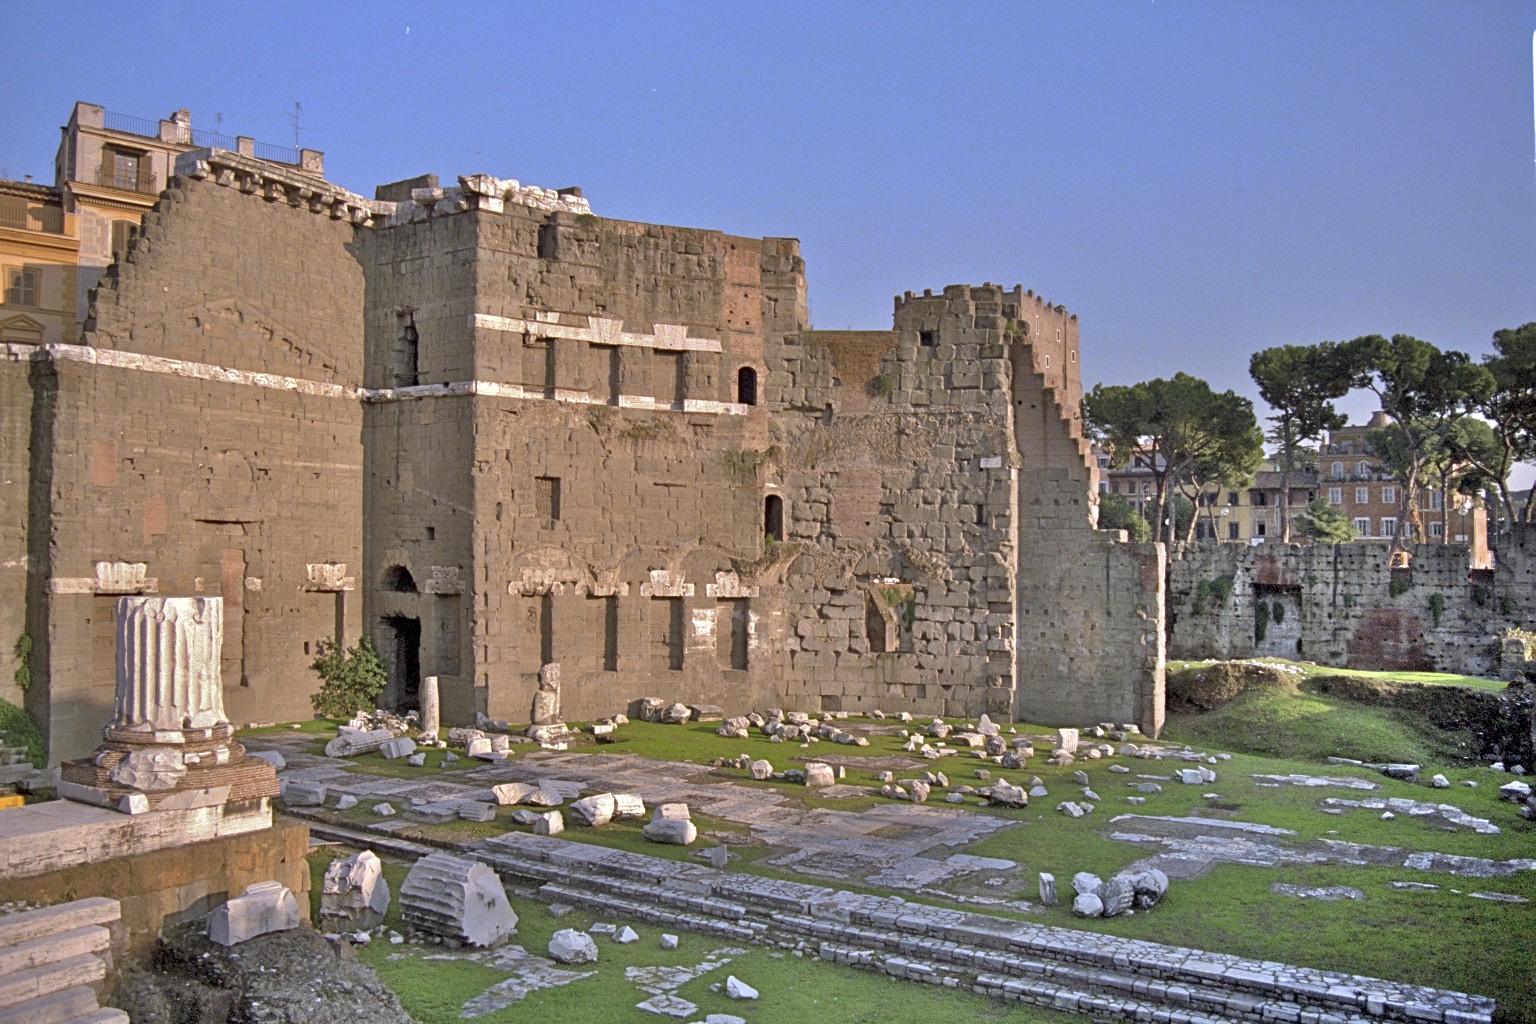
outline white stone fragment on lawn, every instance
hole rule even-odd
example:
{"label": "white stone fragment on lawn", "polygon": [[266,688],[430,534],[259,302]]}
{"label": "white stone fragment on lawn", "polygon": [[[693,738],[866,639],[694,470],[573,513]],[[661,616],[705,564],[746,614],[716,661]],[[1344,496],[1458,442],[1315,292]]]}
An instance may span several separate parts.
{"label": "white stone fragment on lawn", "polygon": [[408,737],[398,737],[390,740],[381,745],[380,752],[386,759],[395,759],[407,757],[416,751],[416,743]]}
{"label": "white stone fragment on lawn", "polygon": [[373,813],[381,816],[388,817],[396,814],[395,808],[387,802],[382,802],[374,805],[372,808]]}
{"label": "white stone fragment on lawn", "polygon": [[593,963],[598,961],[598,952],[596,944],[590,934],[574,929],[563,929],[555,933],[549,941],[547,949],[549,956],[557,962],[566,965]]}
{"label": "white stone fragment on lawn", "polygon": [[382,862],[372,851],[364,850],[354,855],[333,861],[325,871],[320,902],[321,926],[336,923],[340,928],[371,929],[382,923],[387,912],[391,896],[389,885],[382,872]]}
{"label": "white stone fragment on lawn", "polygon": [[805,772],[805,783],[806,787],[822,788],[834,785],[836,780],[831,766],[821,762],[811,762],[806,765]]}
{"label": "white stone fragment on lawn", "polygon": [[341,727],[337,736],[326,744],[325,751],[326,756],[336,758],[353,756],[377,750],[394,738],[389,729],[371,730],[359,730]]}
{"label": "white stone fragment on lawn", "polygon": [[401,919],[429,933],[483,947],[493,946],[516,932],[518,918],[508,903],[504,887],[495,872],[484,864],[444,853],[432,853],[418,859],[409,871],[400,893]]}
{"label": "white stone fragment on lawn", "polygon": [[272,765],[275,770],[283,770],[286,766],[286,760],[280,751],[272,750],[253,751],[248,749],[247,755],[267,762]]}
{"label": "white stone fragment on lawn", "polygon": [[256,883],[246,888],[242,894],[217,907],[209,916],[207,933],[210,940],[224,946],[232,946],[263,934],[293,929],[299,927],[299,913],[297,903],[290,889],[275,880]]}
{"label": "white stone fragment on lawn", "polygon": [[614,941],[620,944],[631,944],[639,941],[639,936],[631,927],[626,925],[616,932],[614,937]]}
{"label": "white stone fragment on lawn", "polygon": [[544,836],[553,836],[563,833],[565,825],[562,813],[558,810],[551,810],[543,813],[534,813],[534,819],[532,825],[534,834]]}
{"label": "white stone fragment on lawn", "polygon": [[457,813],[460,819],[476,822],[486,822],[495,820],[497,804],[477,801],[464,801],[457,805]]}
{"label": "white stone fragment on lawn", "polygon": [[1089,872],[1077,872],[1072,879],[1072,887],[1075,894],[1097,894],[1102,888],[1104,883],[1099,877]]}
{"label": "white stone fragment on lawn", "polygon": [[758,990],[738,979],[733,974],[727,977],[725,992],[729,998],[739,1000],[755,1000],[759,998]]}
{"label": "white stone fragment on lawn", "polygon": [[679,940],[677,935],[668,933],[662,933],[660,937],[660,948],[670,950],[678,948]]}
{"label": "white stone fragment on lawn", "polygon": [[1102,916],[1104,907],[1102,902],[1098,896],[1091,893],[1078,894],[1074,899],[1072,910],[1076,916],[1087,918],[1093,918]]}
{"label": "white stone fragment on lawn", "polygon": [[1053,874],[1042,871],[1039,875],[1039,894],[1041,905],[1048,907],[1058,906],[1055,878]]}
{"label": "white stone fragment on lawn", "polygon": [[614,794],[604,793],[577,800],[570,805],[569,810],[578,823],[591,827],[599,827],[607,824],[614,818],[615,806]]}
{"label": "white stone fragment on lawn", "polygon": [[337,810],[345,810],[356,806],[360,802],[356,796],[349,794],[344,794],[338,798],[336,806]]}
{"label": "white stone fragment on lawn", "polygon": [[755,780],[766,780],[772,775],[774,770],[772,764],[768,761],[764,759],[759,759],[751,763],[749,767],[750,777]]}
{"label": "white stone fragment on lawn", "polygon": [[287,805],[296,807],[305,806],[320,806],[325,802],[327,789],[324,785],[293,782],[285,782],[282,791],[282,798]]}
{"label": "white stone fragment on lawn", "polygon": [[1058,728],[1056,749],[1073,755],[1077,750],[1079,743],[1079,733],[1077,729],[1065,728]]}

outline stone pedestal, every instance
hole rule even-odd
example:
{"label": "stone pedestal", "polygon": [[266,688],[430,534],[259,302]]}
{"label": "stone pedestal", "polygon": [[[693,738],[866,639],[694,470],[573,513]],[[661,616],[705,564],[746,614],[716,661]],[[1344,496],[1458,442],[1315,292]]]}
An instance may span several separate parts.
{"label": "stone pedestal", "polygon": [[266,802],[278,792],[275,769],[265,761],[247,757],[224,713],[219,665],[222,642],[222,598],[134,596],[117,599],[116,688],[113,719],[104,729],[104,741],[91,758],[67,762],[60,767],[59,796],[132,814],[154,810],[187,809],[235,804],[247,811],[254,806],[270,815]]}

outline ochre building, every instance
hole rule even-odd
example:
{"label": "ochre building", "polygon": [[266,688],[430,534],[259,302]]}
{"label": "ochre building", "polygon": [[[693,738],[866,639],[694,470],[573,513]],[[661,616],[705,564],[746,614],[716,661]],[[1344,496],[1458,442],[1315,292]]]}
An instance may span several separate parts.
{"label": "ochre building", "polygon": [[446,722],[527,718],[541,665],[560,664],[567,720],[612,714],[645,695],[726,706],[1000,716],[1045,723],[1132,722],[1156,731],[1162,715],[1161,549],[1093,530],[1096,471],[1081,433],[1077,317],[1029,292],[986,284],[897,296],[891,331],[829,332],[809,328],[798,242],[598,218],[582,197],[476,174],[444,189],[431,176],[381,187],[367,200],[298,168],[206,147],[181,153],[153,209],[94,291],[81,334],[64,343],[6,343],[1,368],[0,640],[30,639],[29,686],[8,691],[44,725],[53,760],[92,750],[113,701],[113,598],[126,592],[224,596],[224,699],[234,722],[308,718],[317,641],[373,635],[392,668],[386,703],[412,707],[422,677],[438,676]]}

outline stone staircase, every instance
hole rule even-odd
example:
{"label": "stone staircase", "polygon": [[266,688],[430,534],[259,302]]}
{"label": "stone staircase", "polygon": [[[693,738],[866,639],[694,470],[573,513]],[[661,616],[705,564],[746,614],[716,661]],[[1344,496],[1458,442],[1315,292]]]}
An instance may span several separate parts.
{"label": "stone staircase", "polygon": [[1488,1024],[1495,1008],[1490,998],[1013,920],[722,870],[530,834],[510,833],[477,843],[466,853],[495,868],[509,885],[535,889],[541,899],[581,906],[601,913],[743,941],[807,947],[826,959],[894,976],[1077,1013],[1164,1024],[1374,1024],[1378,1022]]}
{"label": "stone staircase", "polygon": [[120,1010],[100,1007],[98,994],[111,966],[111,925],[119,920],[121,912],[118,901],[97,897],[0,917],[0,1024],[128,1024],[129,1017]]}

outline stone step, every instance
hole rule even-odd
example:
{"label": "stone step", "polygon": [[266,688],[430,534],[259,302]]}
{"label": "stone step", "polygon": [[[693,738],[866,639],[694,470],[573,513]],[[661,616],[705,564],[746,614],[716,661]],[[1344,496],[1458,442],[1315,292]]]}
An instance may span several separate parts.
{"label": "stone step", "polygon": [[1001,918],[726,871],[551,838],[512,833],[479,844],[473,853],[511,878],[540,885],[545,897],[597,908],[623,905],[632,915],[698,929],[704,920],[706,930],[746,937],[739,928],[757,934],[765,922],[782,935],[870,947],[884,955],[935,954],[961,968],[1034,985],[1044,978],[1084,997],[1136,1000],[1168,1011],[1227,1020],[1329,1024],[1388,1021],[1481,1024],[1492,1019],[1492,1000],[1382,980],[1322,971]]}
{"label": "stone step", "polygon": [[111,933],[107,928],[90,925],[8,946],[0,946],[0,978],[4,978],[24,969],[64,960],[77,955],[87,954],[101,956],[110,952]]}
{"label": "stone step", "polygon": [[111,1007],[102,1007],[88,1013],[67,1019],[61,1024],[131,1024],[128,1014],[121,1010]]}
{"label": "stone step", "polygon": [[[1007,981],[1007,991],[1031,993],[1025,1000],[1040,1005],[1057,1005],[1056,1001],[1041,1001],[1041,993],[1068,992],[1136,1005],[1174,1010],[1192,1020],[1231,1021],[1306,1021],[1310,1024],[1348,1024],[1366,1019],[1357,1014],[1316,1007],[1301,1008],[1286,999],[1264,999],[1231,990],[1148,979],[1122,969],[1109,970],[1027,959],[994,951],[931,942],[896,933],[883,933],[781,914],[778,924],[809,935],[826,936],[821,945],[857,951],[864,958],[876,961],[922,953],[945,968],[975,971],[978,986],[984,978],[1002,979],[990,987],[995,988]],[[1012,984],[1015,980],[1027,983],[1023,988]]]}
{"label": "stone step", "polygon": [[93,989],[82,986],[52,993],[12,1005],[0,1007],[0,1024],[60,1024],[91,1013],[99,1009],[97,995]]}
{"label": "stone step", "polygon": [[106,975],[105,963],[97,956],[84,954],[26,969],[0,977],[0,1007],[10,1007],[51,994],[79,987],[95,985],[103,981]]}
{"label": "stone step", "polygon": [[0,917],[0,946],[12,946],[44,936],[90,925],[111,925],[121,919],[121,907],[117,900],[101,897],[93,897],[30,911]]}

